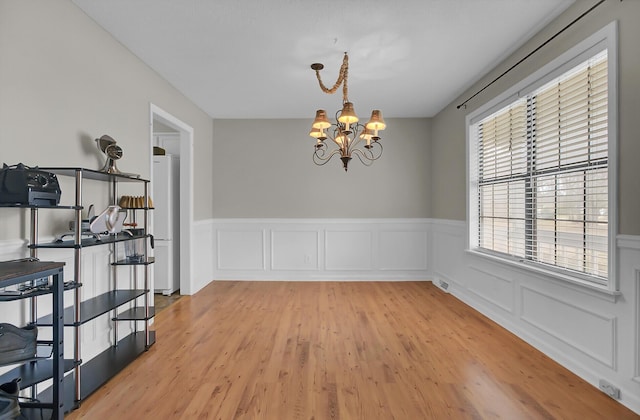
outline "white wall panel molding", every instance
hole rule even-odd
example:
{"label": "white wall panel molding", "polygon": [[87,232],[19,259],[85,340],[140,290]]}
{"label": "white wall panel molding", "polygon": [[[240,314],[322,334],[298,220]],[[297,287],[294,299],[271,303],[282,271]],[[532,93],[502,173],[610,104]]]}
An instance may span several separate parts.
{"label": "white wall panel molding", "polygon": [[[208,225],[214,239],[212,252],[214,263],[210,279],[279,280],[425,280],[429,278],[430,221],[426,219],[213,219],[198,222],[198,230]],[[202,239],[196,240],[195,247],[207,248]]]}
{"label": "white wall panel molding", "polygon": [[[467,284],[470,277],[462,274],[460,270],[465,268],[461,264],[464,258],[465,238],[465,233],[466,225],[464,222],[443,220],[431,223],[430,236],[430,260],[435,282],[439,287],[450,286],[454,283],[459,284],[458,290],[466,290]],[[443,285],[442,282],[447,284]]]}
{"label": "white wall panel molding", "polygon": [[371,230],[348,230],[327,228],[324,232],[325,238],[325,260],[324,269],[328,271],[373,271],[375,268],[373,262],[374,249],[377,248],[373,234]]}
{"label": "white wall panel molding", "polygon": [[[569,345],[612,369],[616,369],[615,353],[616,347],[616,317],[602,314],[565,300],[560,299],[556,296],[525,286],[521,286],[521,306],[522,310],[521,319],[526,322],[558,340]],[[588,328],[576,328],[577,324],[588,325]]]}
{"label": "white wall panel molding", "polygon": [[320,236],[318,230],[271,230],[271,270],[293,271],[297,270],[310,271],[316,271],[320,269],[319,264]]}
{"label": "white wall panel molding", "polygon": [[216,238],[214,234],[212,223],[208,220],[194,222],[193,227],[193,231],[191,237],[193,242],[192,247],[192,256],[191,260],[193,261],[191,289],[189,294],[194,294],[212,281],[214,269],[217,265],[218,257],[214,251]]}
{"label": "white wall panel molding", "polygon": [[[388,230],[381,230],[379,236],[379,241],[378,248],[380,259],[377,261],[379,270],[407,270],[426,271],[428,268],[428,253],[429,247],[428,243],[429,237],[427,230],[418,231]],[[397,252],[400,248],[403,252]]]}
{"label": "white wall panel molding", "polygon": [[265,229],[259,229],[253,230],[249,228],[244,229],[234,228],[220,229],[217,232],[217,270],[257,270],[264,271],[266,268],[266,244]]}
{"label": "white wall panel molding", "polygon": [[469,279],[468,288],[473,293],[505,311],[505,312],[514,313],[514,299],[513,299],[515,287],[513,280],[508,278],[497,275],[486,270],[475,267],[470,268],[478,274],[471,279]]}

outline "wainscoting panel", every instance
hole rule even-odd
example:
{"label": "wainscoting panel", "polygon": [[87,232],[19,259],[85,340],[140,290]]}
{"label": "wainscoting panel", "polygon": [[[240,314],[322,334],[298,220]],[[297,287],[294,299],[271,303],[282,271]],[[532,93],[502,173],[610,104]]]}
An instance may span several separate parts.
{"label": "wainscoting panel", "polygon": [[453,283],[457,283],[464,287],[472,278],[467,272],[464,257],[465,242],[464,231],[460,226],[460,222],[453,222],[449,221],[432,226],[431,234],[432,264],[433,269],[432,271],[434,283],[440,287],[446,284],[446,290]]}
{"label": "wainscoting panel", "polygon": [[[524,321],[566,343],[611,368],[615,367],[616,318],[603,315],[539,291],[522,286],[522,313],[521,317]],[[588,328],[576,328],[576,325],[588,325]]]}
{"label": "wainscoting panel", "polygon": [[318,270],[319,266],[318,252],[319,248],[319,236],[318,232],[313,230],[307,231],[294,231],[272,230],[271,235],[271,247],[272,251],[271,268],[274,270]]}
{"label": "wainscoting panel", "polygon": [[217,237],[218,263],[217,268],[221,270],[265,270],[265,232],[262,228],[258,230],[221,230],[217,232]]}
{"label": "wainscoting panel", "polygon": [[190,258],[192,271],[191,275],[192,279],[181,279],[181,294],[194,294],[211,282],[213,273],[217,259],[214,254],[214,245],[216,238],[212,229],[212,225],[208,221],[202,222],[199,221],[194,223],[193,229],[191,236],[193,243],[191,247],[191,254]]}
{"label": "wainscoting panel", "polygon": [[380,231],[379,251],[380,259],[378,262],[380,270],[428,270],[428,235],[426,231]]}
{"label": "wainscoting panel", "polygon": [[468,289],[480,297],[507,312],[513,313],[514,301],[514,284],[513,280],[501,277],[486,271],[476,268],[472,268],[475,273],[467,282]]}
{"label": "wainscoting panel", "polygon": [[371,271],[373,268],[372,260],[373,252],[373,235],[371,231],[337,231],[327,230],[325,233],[325,253],[326,257],[325,270],[335,270],[339,271],[350,270]]}

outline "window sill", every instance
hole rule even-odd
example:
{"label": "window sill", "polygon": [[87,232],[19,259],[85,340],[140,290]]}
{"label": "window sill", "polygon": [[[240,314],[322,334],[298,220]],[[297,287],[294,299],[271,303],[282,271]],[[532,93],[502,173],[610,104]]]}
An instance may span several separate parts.
{"label": "window sill", "polygon": [[609,289],[603,285],[602,286],[588,282],[580,278],[550,270],[545,269],[519,260],[514,260],[472,249],[467,249],[466,252],[471,255],[498,264],[536,275],[546,280],[554,281],[563,286],[568,287],[579,292],[586,293],[599,298],[605,299],[612,302],[616,302],[619,296],[621,296],[621,292]]}

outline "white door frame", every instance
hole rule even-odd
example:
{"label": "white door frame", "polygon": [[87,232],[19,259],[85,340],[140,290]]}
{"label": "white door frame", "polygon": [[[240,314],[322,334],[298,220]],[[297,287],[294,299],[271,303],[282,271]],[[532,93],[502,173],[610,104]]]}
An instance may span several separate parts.
{"label": "white door frame", "polygon": [[153,148],[154,144],[153,133],[153,121],[157,120],[174,129],[180,133],[180,295],[191,295],[194,288],[192,277],[193,267],[193,262],[191,257],[193,216],[193,152],[194,132],[193,128],[151,102],[150,107],[150,131],[149,140],[151,181],[153,182]]}

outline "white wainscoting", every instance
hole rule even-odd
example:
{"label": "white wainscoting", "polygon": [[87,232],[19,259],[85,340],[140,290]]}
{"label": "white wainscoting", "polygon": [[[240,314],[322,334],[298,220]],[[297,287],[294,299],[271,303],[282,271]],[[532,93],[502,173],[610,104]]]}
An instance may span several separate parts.
{"label": "white wainscoting", "polygon": [[[191,237],[193,242],[191,248],[192,254],[190,261],[192,265],[191,270],[192,279],[181,279],[181,294],[188,290],[190,294],[194,294],[215,279],[214,274],[214,236],[212,223],[207,220],[205,221],[198,221],[194,222]],[[184,287],[187,283],[189,287]]]}
{"label": "white wainscoting", "polygon": [[606,295],[550,277],[504,264],[466,252],[466,223],[461,221],[431,220],[432,278],[434,283],[520,337],[578,375],[597,387],[599,379],[604,379],[620,388],[622,403],[640,414],[640,236],[620,235],[617,239],[619,296]]}
{"label": "white wainscoting", "polygon": [[[213,219],[209,221],[200,221],[196,223],[195,248],[212,262],[209,279],[236,280],[429,280],[429,235],[430,223],[428,219]],[[209,243],[205,235],[197,232],[209,232],[213,238]],[[206,278],[202,271],[197,277]],[[201,259],[196,257],[196,267]],[[210,247],[210,252],[203,251]]]}

